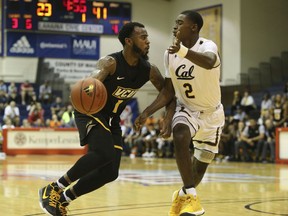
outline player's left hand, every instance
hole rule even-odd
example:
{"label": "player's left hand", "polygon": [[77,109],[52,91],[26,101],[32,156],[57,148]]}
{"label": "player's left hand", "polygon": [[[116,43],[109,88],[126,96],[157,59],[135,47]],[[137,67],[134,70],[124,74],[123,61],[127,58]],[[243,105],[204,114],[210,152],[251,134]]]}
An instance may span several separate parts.
{"label": "player's left hand", "polygon": [[162,123],[162,127],[160,131],[160,136],[165,139],[168,139],[171,135],[171,120],[168,120],[165,118]]}
{"label": "player's left hand", "polygon": [[173,54],[178,52],[180,48],[180,42],[181,42],[178,37],[179,35],[179,31],[178,31],[175,38],[174,39],[173,45],[169,46],[168,51],[169,54]]}
{"label": "player's left hand", "polygon": [[140,131],[141,128],[145,123],[148,117],[146,114],[147,113],[142,112],[144,113],[142,113],[135,119],[133,127],[135,131]]}

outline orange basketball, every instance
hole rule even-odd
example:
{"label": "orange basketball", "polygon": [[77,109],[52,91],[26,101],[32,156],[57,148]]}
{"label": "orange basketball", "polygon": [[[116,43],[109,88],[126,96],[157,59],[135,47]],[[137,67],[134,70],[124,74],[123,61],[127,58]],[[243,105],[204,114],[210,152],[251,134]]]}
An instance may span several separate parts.
{"label": "orange basketball", "polygon": [[105,87],[103,83],[97,79],[90,77],[88,77],[83,79],[76,82],[71,88],[70,96],[71,102],[74,108],[78,111],[84,114],[93,114],[98,112],[105,106],[107,99],[107,92]]}

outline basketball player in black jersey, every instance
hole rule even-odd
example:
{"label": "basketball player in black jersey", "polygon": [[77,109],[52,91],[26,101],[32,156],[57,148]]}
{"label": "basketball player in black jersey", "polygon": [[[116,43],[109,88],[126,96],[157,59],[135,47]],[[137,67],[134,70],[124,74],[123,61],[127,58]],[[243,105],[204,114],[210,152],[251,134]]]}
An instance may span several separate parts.
{"label": "basketball player in black jersey", "polygon": [[[122,151],[122,132],[119,124],[120,120],[120,115],[127,103],[144,84],[150,80],[159,92],[164,84],[164,79],[156,66],[152,65],[148,62],[149,41],[147,32],[143,24],[132,22],[123,26],[119,33],[118,38],[123,46],[123,50],[99,59],[96,69],[92,74],[93,77],[103,82],[108,92],[108,99],[104,108],[98,113],[91,115],[85,115],[80,113],[75,110],[75,120],[79,131],[81,146],[88,145],[88,152],[77,161],[61,178],[39,190],[40,202],[41,207],[47,214],[60,216],[67,215],[66,207],[71,201],[83,195],[93,191],[118,178],[118,173]],[[167,115],[173,115],[174,110],[172,105],[171,108],[167,108]],[[72,187],[70,184],[77,181]]]}

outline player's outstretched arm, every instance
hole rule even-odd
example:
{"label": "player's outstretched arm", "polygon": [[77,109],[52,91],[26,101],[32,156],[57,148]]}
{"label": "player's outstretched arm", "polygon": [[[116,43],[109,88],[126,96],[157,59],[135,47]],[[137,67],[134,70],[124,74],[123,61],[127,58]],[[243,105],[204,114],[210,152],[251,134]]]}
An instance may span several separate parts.
{"label": "player's outstretched arm", "polygon": [[142,126],[145,122],[148,117],[161,108],[169,104],[172,99],[174,99],[174,96],[175,94],[172,82],[170,78],[165,78],[164,86],[160,92],[155,100],[139,115],[136,119],[134,123],[134,129],[138,131],[139,131]]}

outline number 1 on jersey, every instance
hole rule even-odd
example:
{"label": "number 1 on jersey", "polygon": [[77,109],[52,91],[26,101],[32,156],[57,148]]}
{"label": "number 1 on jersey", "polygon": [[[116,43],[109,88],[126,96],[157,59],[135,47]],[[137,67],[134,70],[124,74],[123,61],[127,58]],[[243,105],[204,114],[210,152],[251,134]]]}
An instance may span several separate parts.
{"label": "number 1 on jersey", "polygon": [[113,111],[113,113],[117,113],[118,109],[120,105],[123,101],[124,100],[118,100],[118,101],[115,105]]}

